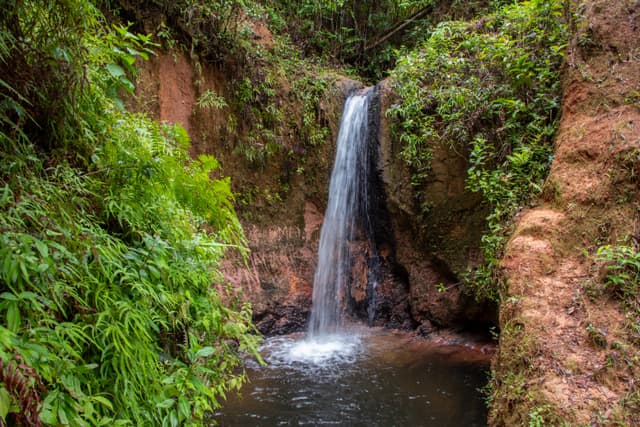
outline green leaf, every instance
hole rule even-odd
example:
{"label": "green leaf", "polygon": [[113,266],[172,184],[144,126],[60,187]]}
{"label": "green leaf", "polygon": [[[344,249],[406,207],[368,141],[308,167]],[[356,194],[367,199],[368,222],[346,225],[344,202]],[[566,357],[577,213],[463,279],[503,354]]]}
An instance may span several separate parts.
{"label": "green leaf", "polygon": [[184,420],[190,418],[191,412],[191,405],[188,399],[184,396],[180,396],[178,401],[178,405],[179,413],[182,419]]}
{"label": "green leaf", "polygon": [[57,412],[58,418],[61,424],[65,425],[69,425],[69,421],[68,416],[66,412],[66,410],[63,405],[60,405]]}
{"label": "green leaf", "polygon": [[139,56],[141,52],[138,51],[132,48],[128,47],[126,49],[128,53],[132,56]]}
{"label": "green leaf", "polygon": [[57,423],[57,419],[49,406],[45,405],[42,410],[41,410],[39,415],[42,422],[43,422],[47,425],[56,425]]}
{"label": "green leaf", "polygon": [[92,399],[100,403],[107,408],[112,411],[113,411],[113,405],[111,401],[106,398],[102,396],[92,396]]}
{"label": "green leaf", "polygon": [[49,254],[48,247],[45,243],[40,240],[35,240],[35,245],[39,252],[42,257],[44,258],[48,257]]}
{"label": "green leaf", "polygon": [[196,355],[196,358],[204,357],[208,357],[212,355],[215,351],[216,350],[212,347],[209,346],[205,347],[204,347],[196,352],[195,357]]}
{"label": "green leaf", "polygon": [[32,301],[37,299],[38,295],[33,292],[27,291],[23,291],[25,292],[21,292],[18,296],[18,298],[25,300],[29,300]]}
{"label": "green leaf", "polygon": [[156,407],[160,409],[167,409],[171,407],[175,404],[175,400],[171,398],[169,398],[165,400],[156,404]]}
{"label": "green leaf", "polygon": [[125,75],[125,72],[123,68],[116,64],[112,63],[111,63],[107,65],[107,69],[111,75],[111,76],[115,78],[119,78]]}
{"label": "green leaf", "polygon": [[172,427],[178,427],[179,423],[178,413],[174,410],[175,411],[171,411],[170,416],[170,422]]}
{"label": "green leaf", "polygon": [[20,269],[22,273],[22,276],[25,282],[31,284],[31,282],[29,272],[26,264],[21,262],[19,264]]}
{"label": "green leaf", "polygon": [[12,400],[10,395],[5,387],[0,387],[0,418],[6,422],[6,417],[11,407]]}
{"label": "green leaf", "polygon": [[120,84],[130,93],[134,93],[133,92],[135,89],[135,85],[127,78],[123,76],[119,79]]}
{"label": "green leaf", "polygon": [[17,302],[11,301],[8,306],[7,313],[7,326],[10,331],[14,332],[18,332],[20,327],[21,319],[19,308]]}
{"label": "green leaf", "polygon": [[72,397],[77,398],[82,396],[85,394],[82,392],[81,385],[79,380],[76,376],[70,375],[62,375],[60,380],[62,384],[67,390]]}
{"label": "green leaf", "polygon": [[18,297],[12,293],[8,292],[4,292],[0,294],[0,299],[3,299],[11,301],[18,301]]}

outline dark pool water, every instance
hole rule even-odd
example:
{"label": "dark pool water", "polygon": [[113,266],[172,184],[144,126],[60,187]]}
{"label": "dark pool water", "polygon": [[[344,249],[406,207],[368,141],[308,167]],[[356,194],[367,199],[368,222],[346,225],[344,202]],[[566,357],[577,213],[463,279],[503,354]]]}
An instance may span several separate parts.
{"label": "dark pool water", "polygon": [[216,414],[215,419],[221,426],[320,426],[325,425],[348,426],[406,426],[463,427],[486,426],[487,413],[482,393],[478,390],[487,382],[487,359],[461,346],[446,346],[412,340],[404,336],[379,331],[375,333],[356,333],[330,337],[320,342],[311,342],[298,335],[268,339],[263,348],[263,354],[269,362],[269,366],[261,366],[249,361],[248,376],[250,381],[241,389],[241,395],[229,396],[223,411]]}

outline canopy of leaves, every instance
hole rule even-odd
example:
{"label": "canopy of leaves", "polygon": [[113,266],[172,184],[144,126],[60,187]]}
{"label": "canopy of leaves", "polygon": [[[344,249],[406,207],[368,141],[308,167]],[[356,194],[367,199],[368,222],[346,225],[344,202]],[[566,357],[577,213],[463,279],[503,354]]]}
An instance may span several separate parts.
{"label": "canopy of leaves", "polygon": [[491,2],[487,0],[450,1],[444,0],[394,0],[372,1],[334,0],[278,0],[262,3],[269,12],[272,30],[289,34],[294,44],[300,47],[306,55],[321,57],[326,61],[345,67],[352,67],[365,79],[379,80],[386,76],[386,71],[393,67],[396,58],[395,49],[401,46],[412,47],[426,35],[431,32],[435,24],[440,21],[474,16],[488,7]]}

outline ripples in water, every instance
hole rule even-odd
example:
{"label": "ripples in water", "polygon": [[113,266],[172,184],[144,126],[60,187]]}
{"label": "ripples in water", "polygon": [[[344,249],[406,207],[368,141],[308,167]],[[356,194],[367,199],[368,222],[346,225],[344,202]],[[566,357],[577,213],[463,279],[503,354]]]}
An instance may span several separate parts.
{"label": "ripples in water", "polygon": [[486,382],[487,359],[474,360],[464,348],[436,346],[410,340],[384,332],[352,333],[311,339],[295,335],[268,339],[261,349],[268,366],[262,366],[250,361],[247,370],[249,381],[238,396],[230,396],[223,410],[214,417],[223,426],[278,426],[301,425],[388,426],[416,426],[459,427],[486,426],[486,410],[480,389]]}

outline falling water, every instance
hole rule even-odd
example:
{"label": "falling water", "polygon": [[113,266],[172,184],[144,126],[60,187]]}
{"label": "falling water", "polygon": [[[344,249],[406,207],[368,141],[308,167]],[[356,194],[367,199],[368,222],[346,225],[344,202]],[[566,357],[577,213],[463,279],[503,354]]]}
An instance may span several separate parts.
{"label": "falling water", "polygon": [[369,93],[351,95],[346,101],[337,141],[336,155],[330,182],[328,203],[320,237],[318,263],[315,275],[313,289],[312,312],[310,320],[309,334],[312,338],[337,332],[341,324],[341,316],[345,303],[344,291],[349,272],[349,259],[348,242],[352,240],[357,227],[357,218],[366,216],[368,168],[368,147],[367,143],[368,125]]}
{"label": "falling water", "polygon": [[[337,143],[336,157],[330,182],[329,199],[320,239],[318,265],[314,281],[312,314],[308,334],[268,338],[260,349],[268,366],[261,366],[252,361],[248,362],[247,370],[251,381],[243,387],[243,396],[232,397],[215,417],[222,426],[252,425],[271,426],[294,425],[361,425],[374,426],[403,425],[462,426],[477,427],[486,426],[486,413],[482,396],[478,391],[485,381],[480,365],[467,364],[463,358],[456,362],[453,351],[445,349],[442,354],[427,349],[430,343],[420,343],[399,335],[355,325],[342,324],[341,314],[345,311],[352,264],[349,248],[369,241],[367,285],[368,309],[375,305],[376,262],[378,255],[371,240],[375,240],[371,218],[376,211],[375,201],[367,186],[375,177],[369,177],[369,166],[372,161],[368,140],[375,141],[375,126],[368,123],[369,115],[375,116],[375,94],[369,91],[348,98],[345,105]],[[369,312],[370,319],[376,314],[373,308]]]}
{"label": "falling water", "polygon": [[267,339],[261,351],[268,365],[262,366],[251,360],[247,362],[247,374],[250,380],[243,388],[241,395],[230,397],[216,417],[220,426],[258,426],[265,427],[288,426],[356,426],[385,427],[389,426],[486,427],[486,411],[483,394],[479,390],[486,382],[486,376],[482,371],[488,367],[489,355],[476,353],[466,347],[440,347],[432,342],[411,339],[407,336],[377,329],[361,331],[361,344],[353,344],[351,334],[313,346],[304,340],[303,345],[296,335],[272,337]]}

